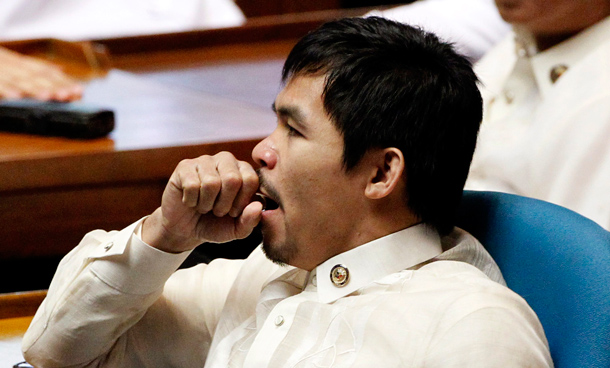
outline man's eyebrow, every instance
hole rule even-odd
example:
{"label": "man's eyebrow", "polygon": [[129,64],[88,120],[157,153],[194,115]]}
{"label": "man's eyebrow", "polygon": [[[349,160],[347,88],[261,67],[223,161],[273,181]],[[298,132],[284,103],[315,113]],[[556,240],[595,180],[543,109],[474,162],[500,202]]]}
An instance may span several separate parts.
{"label": "man's eyebrow", "polygon": [[286,106],[282,106],[278,108],[274,102],[272,105],[272,110],[279,116],[289,119],[302,128],[306,128],[306,121],[305,116],[302,111],[298,107]]}

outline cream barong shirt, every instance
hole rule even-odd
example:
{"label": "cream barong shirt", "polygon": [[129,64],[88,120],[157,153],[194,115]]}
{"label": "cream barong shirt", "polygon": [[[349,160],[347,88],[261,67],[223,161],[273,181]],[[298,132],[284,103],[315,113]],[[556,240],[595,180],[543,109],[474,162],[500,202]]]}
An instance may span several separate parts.
{"label": "cream barong shirt", "polygon": [[518,29],[493,49],[474,68],[482,82],[482,92],[485,111],[477,146],[466,185],[466,189],[501,191],[540,199],[566,207],[595,221],[610,231],[610,16],[565,41],[541,52],[537,51],[530,35]]}
{"label": "cream barong shirt", "polygon": [[[459,228],[443,239],[426,225],[418,225],[381,238],[329,259],[311,272],[277,265],[268,260],[258,247],[248,259],[239,261],[219,260],[174,272],[187,255],[167,254],[144,244],[134,232],[138,223],[118,232],[93,231],[61,262],[46,299],[39,309],[23,341],[25,357],[38,367],[263,367],[548,367],[552,364],[543,330],[536,316],[523,299],[504,286],[497,266],[476,239]],[[347,272],[337,274],[333,281],[330,272],[338,267]]]}

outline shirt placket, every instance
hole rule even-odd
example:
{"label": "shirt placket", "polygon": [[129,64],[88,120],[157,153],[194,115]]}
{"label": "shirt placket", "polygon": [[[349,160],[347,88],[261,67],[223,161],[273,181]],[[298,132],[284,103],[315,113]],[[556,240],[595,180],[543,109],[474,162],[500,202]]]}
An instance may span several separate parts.
{"label": "shirt placket", "polygon": [[[311,299],[312,293],[308,292],[304,292],[278,302],[270,311],[259,328],[257,335],[253,342],[244,362],[244,368],[251,368],[268,367],[268,366],[279,346],[286,337],[294,321],[296,313],[300,304]],[[261,317],[257,315],[257,321]]]}

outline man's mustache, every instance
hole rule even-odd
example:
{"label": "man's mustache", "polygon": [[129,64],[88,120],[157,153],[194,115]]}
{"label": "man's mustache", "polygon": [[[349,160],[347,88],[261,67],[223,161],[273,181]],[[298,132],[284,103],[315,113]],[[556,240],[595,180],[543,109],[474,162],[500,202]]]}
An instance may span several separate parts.
{"label": "man's mustache", "polygon": [[279,194],[276,188],[266,180],[261,168],[256,171],[259,178],[259,190],[264,193],[266,197],[277,204],[277,207],[282,208],[282,202]]}

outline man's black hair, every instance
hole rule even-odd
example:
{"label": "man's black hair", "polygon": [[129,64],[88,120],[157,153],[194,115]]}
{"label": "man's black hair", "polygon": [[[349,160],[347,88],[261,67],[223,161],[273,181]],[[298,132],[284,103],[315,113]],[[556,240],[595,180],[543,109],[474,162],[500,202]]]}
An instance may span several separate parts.
{"label": "man's black hair", "polygon": [[434,226],[443,234],[451,232],[474,150],[482,114],[482,101],[477,85],[478,81],[470,62],[454,50],[451,44],[441,41],[434,35],[414,27],[377,17],[347,18],[327,23],[302,38],[293,49],[285,62],[282,77],[284,84],[294,75],[326,75],[323,102],[325,110],[344,138],[344,162],[347,172],[355,167],[369,149],[395,147],[401,150],[405,158],[407,191],[407,205],[421,220]]}

